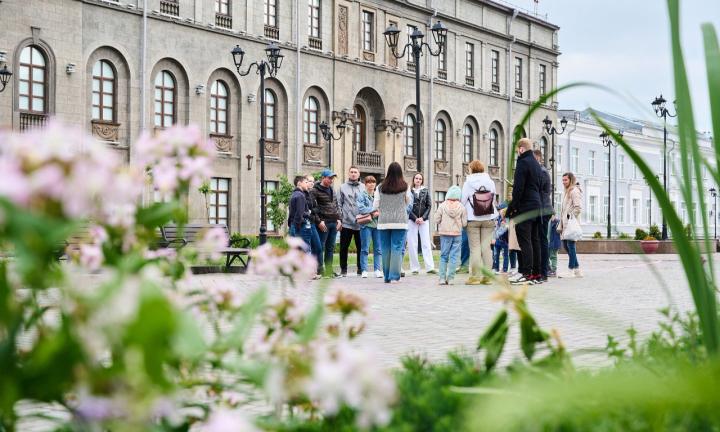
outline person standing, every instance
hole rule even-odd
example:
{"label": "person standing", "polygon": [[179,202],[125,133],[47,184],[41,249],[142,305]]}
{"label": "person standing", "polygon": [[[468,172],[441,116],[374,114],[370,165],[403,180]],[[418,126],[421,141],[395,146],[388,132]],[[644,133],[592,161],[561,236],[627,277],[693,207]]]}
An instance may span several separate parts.
{"label": "person standing", "polygon": [[547,281],[549,270],[549,252],[548,235],[550,220],[554,212],[551,195],[553,193],[550,176],[547,170],[543,165],[543,155],[541,150],[536,149],[533,152],[535,158],[540,165],[542,173],[540,180],[540,186],[541,206],[540,217],[539,236],[541,252],[541,262],[539,267],[540,273],[539,281],[543,282]]}
{"label": "person standing", "polygon": [[413,200],[412,210],[409,216],[407,237],[410,260],[410,272],[414,274],[419,274],[420,266],[418,256],[418,233],[420,236],[420,241],[426,273],[431,274],[435,273],[430,234],[430,226],[428,222],[432,204],[429,190],[424,185],[424,177],[422,173],[417,173],[413,179],[413,186],[412,190]]}
{"label": "person standing", "polygon": [[465,283],[469,285],[490,284],[491,280],[483,274],[483,268],[491,272],[493,258],[491,244],[495,227],[495,222],[498,215],[494,202],[496,190],[494,182],[486,172],[484,164],[478,160],[472,160],[468,166],[470,173],[467,177],[462,189],[462,201],[467,213],[467,233],[470,249],[470,276]]}
{"label": "person standing", "polygon": [[561,246],[561,242],[560,233],[558,232],[559,220],[557,216],[553,215],[551,219],[549,233],[549,270],[548,277],[557,277],[557,255],[559,250]]}
{"label": "person standing", "polygon": [[516,145],[517,158],[511,199],[506,215],[512,218],[516,219],[515,230],[521,253],[518,274],[509,279],[511,284],[533,283],[540,278],[541,251],[539,234],[540,214],[542,203],[540,194],[542,170],[532,152],[532,142],[527,138],[521,138]]}
{"label": "person standing", "polygon": [[324,276],[333,276],[333,257],[336,240],[337,232],[342,229],[342,225],[340,215],[332,186],[335,178],[337,175],[329,169],[324,169],[321,174],[321,178],[314,186],[310,192],[312,199],[317,203],[318,222],[317,227],[319,231],[320,241],[324,258]]}
{"label": "person standing", "polygon": [[460,257],[461,242],[463,229],[467,224],[467,213],[464,207],[460,202],[462,195],[460,188],[457,186],[453,186],[446,192],[446,200],[440,205],[435,213],[434,222],[438,227],[437,231],[440,236],[441,252],[439,268],[440,284],[448,285],[452,284],[455,274],[458,261]]}
{"label": "person standing", "polygon": [[308,251],[314,255],[318,263],[318,275],[322,275],[322,259],[319,235],[315,227],[315,215],[313,214],[314,206],[308,191],[313,186],[313,180],[311,176],[295,176],[294,183],[296,187],[291,196],[289,204],[288,220],[289,234],[291,236],[302,238],[308,247]]}
{"label": "person standing", "polygon": [[504,216],[505,210],[499,210],[499,215],[497,220],[494,234],[495,242],[493,250],[493,269],[496,274],[500,274],[500,259],[502,254],[503,267],[502,265],[502,274],[506,274],[509,266],[508,232],[507,223]]}
{"label": "person standing", "polygon": [[581,233],[579,222],[583,198],[581,189],[576,183],[576,179],[573,173],[568,172],[563,175],[562,180],[564,188],[564,194],[558,230],[561,234],[561,238],[568,255],[569,261],[568,267],[570,272],[557,276],[566,278],[579,277],[583,277],[577,257],[576,248],[577,233]]}
{"label": "person standing", "polygon": [[382,253],[383,271],[385,283],[399,283],[402,260],[402,252],[408,227],[407,218],[407,207],[412,199],[408,190],[408,186],[404,179],[401,166],[396,162],[392,162],[388,167],[385,179],[376,189],[373,204],[373,210],[379,211],[377,230],[378,228]]}
{"label": "person standing", "polygon": [[341,185],[337,195],[338,207],[340,211],[343,229],[340,233],[340,257],[341,277],[346,277],[348,268],[347,260],[349,248],[351,240],[354,241],[356,252],[357,274],[361,275],[360,257],[361,249],[360,224],[356,221],[359,214],[357,203],[357,199],[363,192],[363,187],[359,181],[360,172],[357,167],[351,166],[348,171],[348,180]]}
{"label": "person standing", "polygon": [[360,216],[358,220],[361,224],[360,234],[362,247],[360,257],[361,276],[367,279],[368,259],[371,240],[373,247],[373,262],[375,277],[380,278],[384,275],[381,270],[382,266],[382,255],[379,237],[379,233],[377,229],[378,211],[373,211],[373,203],[376,185],[377,182],[374,176],[366,176],[364,180],[365,189],[358,198],[357,205]]}
{"label": "person standing", "polygon": [[469,272],[469,266],[470,250],[469,243],[467,235],[467,230],[464,228],[461,237],[461,251],[460,266],[457,271],[458,274],[464,274]]}

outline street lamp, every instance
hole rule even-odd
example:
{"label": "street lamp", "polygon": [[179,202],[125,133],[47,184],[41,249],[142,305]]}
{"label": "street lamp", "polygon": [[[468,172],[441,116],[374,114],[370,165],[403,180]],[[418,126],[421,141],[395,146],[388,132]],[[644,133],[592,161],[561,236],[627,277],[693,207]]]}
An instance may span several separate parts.
{"label": "street lamp", "polygon": [[[677,117],[677,109],[675,114],[671,114],[666,107],[666,101],[661,94],[660,96],[655,98],[651,104],[657,116],[663,118],[663,187],[666,194],[667,192],[667,117]],[[663,211],[662,222],[662,240],[668,240],[667,231],[667,226],[665,216]]]}
{"label": "street lamp", "polygon": [[354,117],[352,113],[347,110],[342,110],[339,115],[340,122],[336,126],[338,133],[337,137],[334,135],[330,126],[326,121],[322,121],[319,127],[324,140],[328,143],[329,147],[328,160],[328,165],[332,170],[332,155],[333,151],[332,144],[332,140],[340,140],[343,136],[346,129],[351,125],[347,125],[348,120],[352,124],[354,121]]}
{"label": "street lamp", "polygon": [[[611,135],[604,131],[599,135],[601,139],[603,147],[608,147],[608,202],[607,225],[607,239],[611,239],[611,211],[612,207],[611,192],[611,150],[613,146],[617,147],[618,144],[611,139]],[[622,137],[622,131],[619,131],[619,136]]]}
{"label": "street lamp", "polygon": [[8,69],[6,64],[0,71],[0,85],[3,87],[0,87],[0,92],[4,91],[4,90],[10,79],[13,74]]}
{"label": "street lamp", "polygon": [[[568,121],[564,115],[560,121],[561,129],[559,132],[552,124],[552,120],[546,115],[545,119],[542,120],[546,133],[551,136],[551,157],[549,161],[551,165],[551,179],[552,195],[551,200],[553,209],[555,209],[555,184],[556,180],[555,165],[555,135],[562,135],[565,131]],[[543,155],[544,158],[547,155]]]}
{"label": "street lamp", "polygon": [[718,220],[717,211],[717,195],[718,195],[717,191],[714,187],[709,189],[709,191],[714,201],[713,211],[714,225],[714,239],[717,239],[717,218]]}
{"label": "street lamp", "polygon": [[420,65],[419,60],[425,46],[430,55],[436,57],[440,55],[445,47],[447,34],[448,29],[439,21],[431,27],[434,40],[438,47],[438,51],[433,51],[431,47],[427,43],[423,42],[424,34],[419,28],[415,29],[410,36],[411,41],[404,46],[401,53],[398,53],[398,40],[400,31],[395,24],[391,24],[384,33],[388,47],[390,47],[392,55],[397,59],[404,58],[408,49],[411,50],[415,62],[416,120],[414,129],[414,145],[416,153],[418,170],[422,170],[422,153],[420,145],[420,125],[422,120],[420,109]]}
{"label": "street lamp", "polygon": [[239,75],[244,76],[248,75],[251,71],[254,65],[257,69],[256,73],[260,75],[260,81],[261,129],[259,142],[260,168],[261,217],[259,233],[259,241],[260,245],[265,244],[267,237],[267,226],[265,180],[265,151],[266,129],[265,82],[265,75],[275,76],[280,68],[284,57],[280,52],[279,45],[270,42],[265,50],[267,59],[261,59],[250,64],[245,71],[241,71],[241,67],[243,62],[245,53],[244,50],[237,45],[231,52],[235,66]]}

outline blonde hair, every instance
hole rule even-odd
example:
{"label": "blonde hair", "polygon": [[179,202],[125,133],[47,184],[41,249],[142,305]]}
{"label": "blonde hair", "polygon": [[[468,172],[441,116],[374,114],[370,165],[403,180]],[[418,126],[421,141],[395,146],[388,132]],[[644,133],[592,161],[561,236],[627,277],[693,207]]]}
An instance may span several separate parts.
{"label": "blonde hair", "polygon": [[565,189],[567,190],[571,189],[571,188],[576,186],[577,180],[575,176],[572,172],[567,172],[563,174],[563,177],[568,177],[569,181],[569,186]]}
{"label": "blonde hair", "polygon": [[517,147],[519,148],[523,148],[526,150],[532,150],[533,145],[531,140],[528,138],[521,138],[517,143]]}
{"label": "blonde hair", "polygon": [[483,163],[481,161],[477,160],[472,160],[468,165],[468,167],[471,173],[484,173],[485,171],[485,167]]}

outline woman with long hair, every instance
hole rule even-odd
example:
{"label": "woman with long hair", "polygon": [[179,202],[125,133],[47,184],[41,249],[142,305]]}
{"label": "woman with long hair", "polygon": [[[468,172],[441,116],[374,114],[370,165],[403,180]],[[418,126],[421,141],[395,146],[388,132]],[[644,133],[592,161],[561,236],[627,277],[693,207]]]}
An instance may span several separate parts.
{"label": "woman with long hair", "polygon": [[403,248],[407,232],[408,204],[412,201],[408,190],[408,186],[404,179],[401,166],[396,162],[392,162],[388,167],[386,176],[382,183],[376,187],[373,204],[373,209],[379,212],[377,225],[382,253],[383,272],[385,283],[399,283],[403,254]]}
{"label": "woman with long hair", "polygon": [[579,277],[584,277],[579,267],[576,250],[576,242],[581,234],[579,223],[583,197],[582,192],[573,173],[568,172],[563,174],[562,181],[564,188],[564,194],[560,219],[557,230],[560,234],[561,239],[569,258],[569,272],[557,276],[566,278]]}
{"label": "woman with long hair", "polygon": [[411,189],[413,200],[412,209],[409,215],[407,237],[408,248],[410,260],[410,271],[414,274],[418,274],[420,269],[418,254],[418,236],[419,234],[422,250],[422,257],[424,262],[426,273],[432,274],[435,273],[432,251],[432,241],[430,235],[430,226],[429,221],[432,204],[429,190],[424,185],[424,175],[418,171],[413,178],[413,184]]}

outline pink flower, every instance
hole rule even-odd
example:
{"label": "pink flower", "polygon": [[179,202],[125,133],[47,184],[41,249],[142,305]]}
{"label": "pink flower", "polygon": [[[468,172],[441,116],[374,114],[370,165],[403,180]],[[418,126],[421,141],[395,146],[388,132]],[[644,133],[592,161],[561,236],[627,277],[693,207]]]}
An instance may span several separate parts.
{"label": "pink flower", "polygon": [[102,264],[103,256],[102,250],[100,245],[94,244],[90,245],[84,244],[80,246],[80,264],[84,267],[91,271],[98,270]]}
{"label": "pink flower", "polygon": [[4,197],[10,201],[18,205],[26,205],[30,198],[30,188],[28,178],[23,174],[17,161],[12,158],[7,157],[4,155],[0,157],[0,173],[2,173],[2,181],[0,181],[0,196]]}
{"label": "pink flower", "polygon": [[201,239],[196,242],[196,247],[201,256],[207,257],[211,259],[218,259],[222,257],[221,250],[227,247],[228,241],[229,240],[224,230],[218,227],[214,227],[205,231]]}
{"label": "pink flower", "polygon": [[244,414],[237,410],[231,410],[221,409],[212,413],[207,422],[200,426],[200,432],[259,432],[259,430],[248,420]]}

